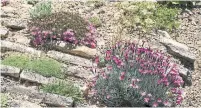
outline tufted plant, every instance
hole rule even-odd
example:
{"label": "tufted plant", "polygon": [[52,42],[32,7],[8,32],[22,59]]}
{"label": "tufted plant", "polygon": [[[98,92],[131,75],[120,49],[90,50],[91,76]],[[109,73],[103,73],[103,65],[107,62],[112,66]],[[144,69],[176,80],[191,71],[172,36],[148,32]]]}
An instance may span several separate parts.
{"label": "tufted plant", "polygon": [[59,13],[54,13],[49,16],[41,18],[33,19],[32,18],[28,25],[28,26],[33,38],[31,42],[33,46],[44,46],[48,47],[49,45],[50,44],[57,41],[64,41],[64,42],[76,45],[85,45],[89,47],[94,48],[96,47],[95,34],[95,27],[87,21],[77,14],[72,13],[68,12],[57,12]]}
{"label": "tufted plant", "polygon": [[[155,107],[160,106],[171,106],[175,104],[180,104],[183,99],[182,95],[183,91],[180,88],[183,83],[183,81],[179,74],[176,64],[172,64],[170,61],[170,57],[158,51],[154,51],[149,48],[144,47],[140,47],[139,44],[126,42],[127,43],[119,42],[112,48],[107,50],[105,56],[106,68],[101,69],[97,72],[98,74],[94,77],[92,82],[90,83],[92,87],[91,94],[106,105],[110,107],[130,107],[151,106]],[[99,61],[98,56],[95,60],[98,64]]]}

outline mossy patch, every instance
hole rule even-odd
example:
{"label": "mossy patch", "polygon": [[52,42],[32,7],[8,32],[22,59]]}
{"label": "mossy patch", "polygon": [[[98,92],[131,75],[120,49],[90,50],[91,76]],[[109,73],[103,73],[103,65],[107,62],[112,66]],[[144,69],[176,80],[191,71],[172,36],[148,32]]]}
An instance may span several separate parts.
{"label": "mossy patch", "polygon": [[44,85],[40,87],[42,91],[50,93],[52,93],[68,97],[72,97],[75,101],[81,101],[82,99],[82,95],[80,89],[72,84],[73,83],[68,82],[70,83],[64,82],[59,82],[59,83]]}
{"label": "mossy patch", "polygon": [[23,69],[28,69],[40,74],[44,76],[49,77],[53,76],[58,78],[62,78],[65,76],[63,76],[61,71],[61,67],[60,63],[52,59],[45,57],[38,58],[34,58],[31,56],[24,54],[13,54],[11,55],[10,55],[3,60],[2,59],[2,64],[16,67]]}

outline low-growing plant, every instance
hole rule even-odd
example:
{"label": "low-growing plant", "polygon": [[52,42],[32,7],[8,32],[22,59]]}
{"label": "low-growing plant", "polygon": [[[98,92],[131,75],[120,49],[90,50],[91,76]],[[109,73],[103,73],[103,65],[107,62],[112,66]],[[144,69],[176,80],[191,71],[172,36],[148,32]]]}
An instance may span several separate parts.
{"label": "low-growing plant", "polygon": [[78,14],[76,14],[68,12],[57,12],[59,13],[54,13],[47,17],[45,17],[37,19],[32,19],[29,23],[28,25],[31,33],[33,37],[32,42],[31,40],[32,45],[37,46],[49,46],[49,44],[51,44],[57,41],[64,41],[64,42],[76,45],[85,45],[89,47],[94,48],[96,47],[96,42],[95,38],[96,32],[95,34],[95,29],[92,24],[91,24],[87,21],[86,21]]}
{"label": "low-growing plant", "polygon": [[34,18],[40,18],[51,15],[52,10],[51,1],[42,1],[44,2],[40,2],[35,5],[34,8],[29,11],[31,17]]}
{"label": "low-growing plant", "polygon": [[90,22],[96,27],[100,27],[102,23],[99,17],[95,16],[89,18],[89,22]]}
{"label": "low-growing plant", "polygon": [[177,19],[178,9],[176,8],[169,8],[165,5],[160,5],[156,3],[150,2],[122,2],[117,5],[121,10],[122,8],[124,12],[121,18],[120,19],[120,23],[124,25],[123,26],[132,28],[136,28],[140,26],[141,30],[141,31],[148,32],[151,30],[156,29],[165,29],[170,31],[174,28],[178,27]]}
{"label": "low-growing plant", "polygon": [[[157,51],[153,51],[151,48],[143,47],[144,42],[141,46],[134,42],[133,43],[129,42],[119,42],[114,46],[107,50],[105,56],[106,67],[96,73],[99,73],[96,75],[91,83],[92,88],[91,93],[101,102],[105,104],[110,107],[130,107],[151,106],[155,107],[160,106],[170,106],[174,104],[180,104],[183,99],[182,94],[183,92],[180,87],[183,83],[183,81],[179,74],[177,66],[171,62],[170,57],[161,52]],[[98,56],[95,60],[98,64],[99,61]],[[171,93],[173,95],[167,95]]]}
{"label": "low-growing plant", "polygon": [[2,93],[0,94],[1,100],[1,107],[5,107],[3,108],[7,107],[8,100],[8,96],[6,94]]}
{"label": "low-growing plant", "polygon": [[80,92],[79,88],[70,83],[64,82],[60,82],[58,83],[45,85],[41,86],[41,89],[45,92],[57,94],[68,97],[72,97],[75,101],[82,101],[83,98],[82,97],[81,90]]}
{"label": "low-growing plant", "polygon": [[62,78],[64,77],[61,72],[61,68],[60,63],[52,59],[48,58],[34,58],[30,56],[30,58],[28,55],[24,55],[12,54],[14,55],[10,55],[3,60],[2,59],[2,64],[16,67],[23,69],[26,69],[33,70],[33,71],[38,73],[44,76],[49,77],[53,76],[55,77]]}

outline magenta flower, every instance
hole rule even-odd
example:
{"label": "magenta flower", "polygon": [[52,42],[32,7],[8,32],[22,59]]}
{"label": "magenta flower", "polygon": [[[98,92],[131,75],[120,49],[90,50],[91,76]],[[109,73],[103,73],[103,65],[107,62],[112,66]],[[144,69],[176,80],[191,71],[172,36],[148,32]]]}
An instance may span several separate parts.
{"label": "magenta flower", "polygon": [[158,105],[157,101],[156,103],[155,101],[152,106],[155,107],[159,106]]}
{"label": "magenta flower", "polygon": [[119,78],[120,80],[124,80],[126,72],[125,74],[125,72],[121,72],[121,74]]}
{"label": "magenta flower", "polygon": [[163,102],[164,106],[170,106],[170,102],[168,102],[167,100]]}
{"label": "magenta flower", "polygon": [[148,103],[150,99],[149,97],[145,97],[144,100],[145,103]]}
{"label": "magenta flower", "polygon": [[109,96],[108,94],[106,98],[108,99],[111,98],[110,94]]}
{"label": "magenta flower", "polygon": [[146,94],[146,92],[141,92],[141,96],[145,96]]}
{"label": "magenta flower", "polygon": [[99,62],[99,56],[96,56],[95,59],[95,63],[98,64]]}
{"label": "magenta flower", "polygon": [[160,103],[162,102],[162,99],[160,98],[158,98],[157,102]]}

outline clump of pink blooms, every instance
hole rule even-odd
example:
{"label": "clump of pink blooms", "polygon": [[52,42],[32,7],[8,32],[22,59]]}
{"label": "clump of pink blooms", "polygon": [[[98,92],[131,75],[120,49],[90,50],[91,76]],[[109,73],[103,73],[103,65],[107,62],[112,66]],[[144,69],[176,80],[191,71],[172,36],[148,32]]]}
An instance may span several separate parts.
{"label": "clump of pink blooms", "polygon": [[[179,74],[179,70],[176,64],[171,63],[170,57],[159,51],[154,51],[149,47],[144,47],[134,42],[118,42],[114,47],[107,49],[105,56],[106,68],[96,70],[96,76],[91,83],[93,89],[91,90],[95,91],[94,96],[98,98],[108,106],[114,107],[121,106],[125,101],[130,103],[132,107],[137,106],[141,104],[144,105],[148,105],[153,107],[164,106],[170,106],[174,104],[181,104],[183,99],[182,94],[183,92],[181,88],[183,81]],[[99,57],[94,58],[97,64],[99,61]],[[168,92],[173,94],[171,96],[167,95]],[[143,40],[143,45],[145,42]]]}
{"label": "clump of pink blooms", "polygon": [[38,46],[42,46],[47,43],[50,42],[63,41],[67,43],[69,43],[75,45],[83,45],[87,46],[91,48],[96,48],[96,45],[97,43],[95,39],[95,30],[94,26],[90,24],[87,28],[88,29],[88,33],[80,39],[81,38],[77,38],[76,33],[75,31],[71,29],[67,29],[66,31],[59,33],[57,32],[55,28],[54,28],[51,30],[43,30],[40,28],[36,27],[32,27],[30,30],[32,37],[33,35],[33,39],[32,41],[33,45],[37,47]]}

